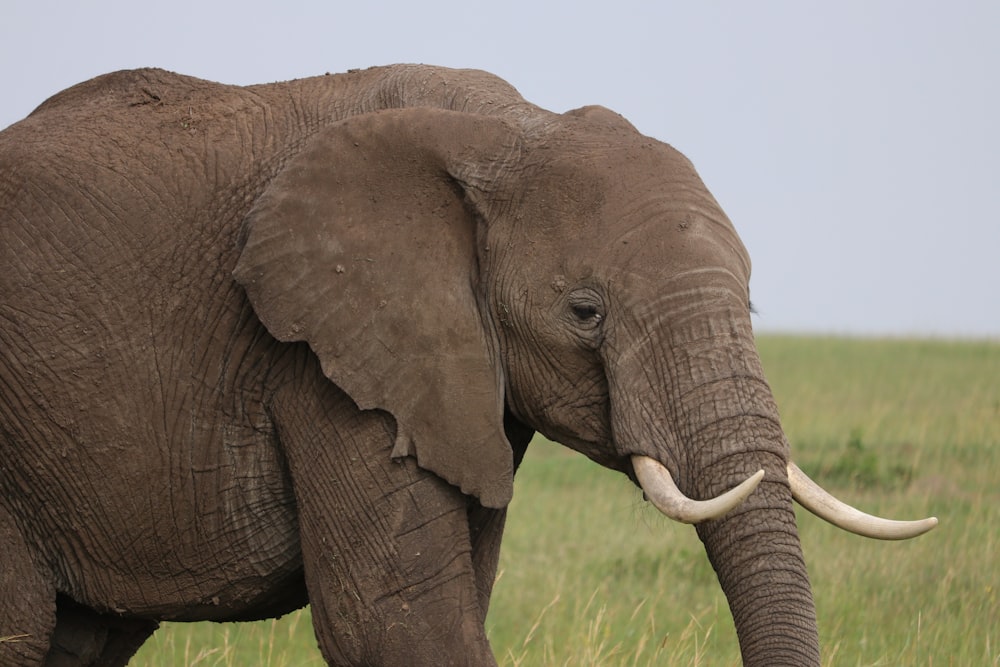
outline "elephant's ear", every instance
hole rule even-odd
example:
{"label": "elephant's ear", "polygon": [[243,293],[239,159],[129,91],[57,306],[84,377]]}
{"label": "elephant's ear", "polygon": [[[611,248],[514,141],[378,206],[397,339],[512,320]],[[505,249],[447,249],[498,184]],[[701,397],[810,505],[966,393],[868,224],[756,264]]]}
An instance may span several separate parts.
{"label": "elephant's ear", "polygon": [[419,464],[479,499],[484,506],[499,508],[510,502],[513,478],[512,453],[503,430],[503,377],[492,327],[480,315],[477,249],[477,215],[469,201],[485,199],[494,183],[491,179],[518,150],[519,136],[510,125],[498,119],[438,109],[415,108],[381,111],[350,118],[319,132],[277,175],[248,215],[245,245],[235,271],[262,323],[280,341],[307,341],[318,356],[325,374],[363,409],[383,409],[394,417],[397,430],[393,457],[414,455]]}

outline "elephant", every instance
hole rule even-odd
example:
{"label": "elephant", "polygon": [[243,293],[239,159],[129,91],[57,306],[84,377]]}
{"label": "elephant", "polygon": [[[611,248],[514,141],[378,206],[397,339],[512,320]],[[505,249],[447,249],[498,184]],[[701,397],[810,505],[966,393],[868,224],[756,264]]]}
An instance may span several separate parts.
{"label": "elephant", "polygon": [[484,628],[515,473],[535,432],[628,476],[666,516],[694,525],[728,600],[746,665],[814,665],[820,662],[815,610],[793,510],[793,499],[844,529],[896,540],[926,532],[937,520],[891,521],[862,514],[822,490],[795,465],[755,349],[749,301],[750,260],[734,228],[687,159],[671,146],[641,134],[623,117],[598,105],[556,114],[529,103],[508,83],[486,72],[419,65],[395,65],[240,88],[150,68],[106,74],[58,93],[0,134],[0,530],[4,566],[0,578],[0,665],[123,665],[162,621],[240,621],[275,617],[310,604],[318,647],[330,665],[496,665]]}

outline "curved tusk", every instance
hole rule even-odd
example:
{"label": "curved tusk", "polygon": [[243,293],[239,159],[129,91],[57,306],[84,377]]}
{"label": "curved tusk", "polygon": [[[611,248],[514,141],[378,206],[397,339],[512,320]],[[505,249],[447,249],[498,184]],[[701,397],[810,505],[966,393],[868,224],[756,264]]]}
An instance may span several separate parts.
{"label": "curved tusk", "polygon": [[680,522],[692,524],[720,517],[738,505],[754,491],[764,475],[764,471],[760,470],[737,486],[715,498],[703,501],[694,500],[687,497],[678,489],[669,472],[664,466],[655,460],[646,456],[634,455],[631,459],[636,476],[647,497],[658,510],[668,517]]}
{"label": "curved tusk", "polygon": [[907,539],[918,536],[934,528],[939,523],[935,517],[912,521],[900,521],[881,518],[864,513],[838,500],[813,481],[795,463],[789,462],[787,468],[789,481],[794,499],[812,513],[836,526],[859,535],[876,539],[893,540]]}

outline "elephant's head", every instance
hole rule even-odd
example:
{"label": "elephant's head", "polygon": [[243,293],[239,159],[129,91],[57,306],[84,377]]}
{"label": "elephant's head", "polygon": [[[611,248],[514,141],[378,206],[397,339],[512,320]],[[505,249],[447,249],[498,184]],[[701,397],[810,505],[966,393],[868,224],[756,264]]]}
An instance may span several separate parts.
{"label": "elephant's head", "polygon": [[[308,340],[328,376],[363,408],[378,408],[393,414],[397,428],[395,456],[409,456],[488,506],[503,507],[512,495],[513,462],[503,425],[505,407],[521,422],[638,481],[657,507],[677,519],[694,523],[727,594],[747,664],[818,664],[815,614],[791,504],[796,487],[816,490],[794,467],[753,343],[748,292],[750,260],[735,231],[686,158],[670,147],[641,135],[621,117],[598,107],[557,115],[539,111],[507,119],[424,107],[380,111],[347,119],[319,133],[286,164],[253,209],[237,274],[261,320],[280,341]],[[822,513],[838,504],[818,490],[808,505]],[[897,536],[930,528],[930,524],[891,526]],[[848,528],[866,533],[868,516],[852,515]]]}

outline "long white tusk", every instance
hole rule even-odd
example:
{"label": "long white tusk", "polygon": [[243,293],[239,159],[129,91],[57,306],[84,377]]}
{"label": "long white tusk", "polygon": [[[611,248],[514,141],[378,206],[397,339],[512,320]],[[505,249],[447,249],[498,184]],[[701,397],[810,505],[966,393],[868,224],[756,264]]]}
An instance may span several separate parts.
{"label": "long white tusk", "polygon": [[793,498],[809,511],[836,526],[859,535],[876,539],[893,540],[907,539],[918,536],[934,528],[939,523],[935,517],[912,521],[900,521],[881,518],[864,513],[838,500],[813,481],[795,463],[789,462],[787,468]]}
{"label": "long white tusk", "polygon": [[667,469],[654,459],[644,456],[636,455],[631,458],[637,479],[650,502],[667,517],[683,523],[693,524],[720,517],[738,505],[754,491],[764,475],[764,471],[760,470],[737,486],[713,499],[701,501],[688,498],[677,487]]}

